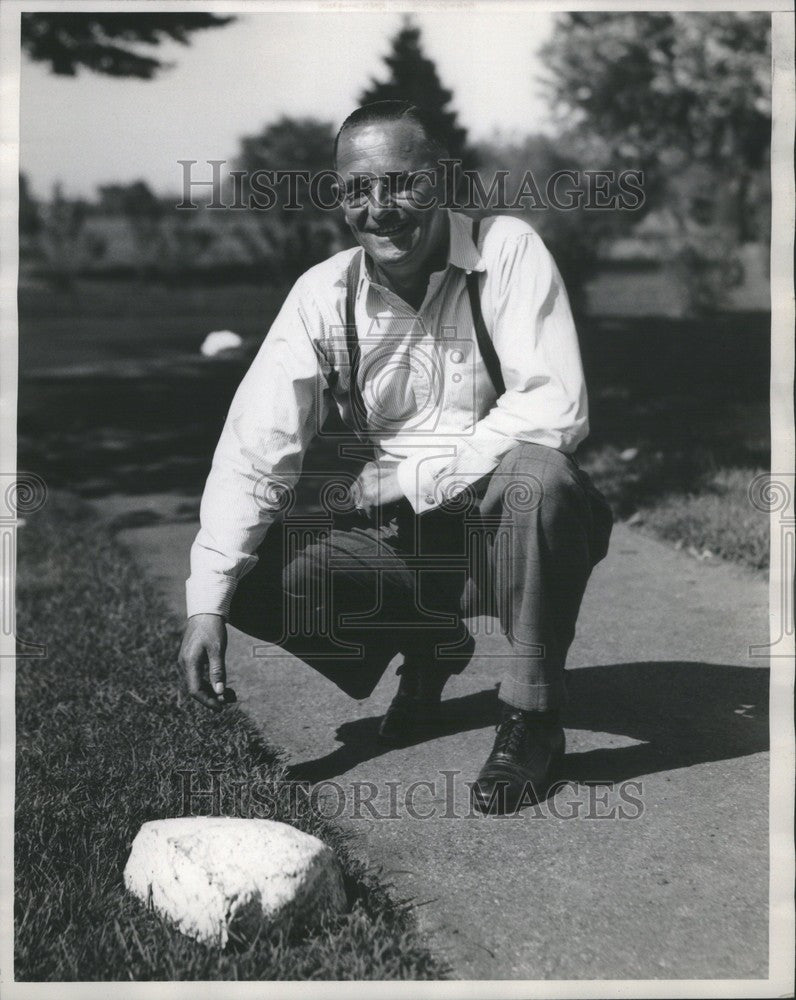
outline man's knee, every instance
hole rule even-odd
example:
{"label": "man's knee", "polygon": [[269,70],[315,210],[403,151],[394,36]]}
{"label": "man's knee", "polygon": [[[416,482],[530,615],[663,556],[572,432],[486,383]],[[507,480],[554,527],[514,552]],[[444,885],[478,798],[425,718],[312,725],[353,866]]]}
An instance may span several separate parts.
{"label": "man's knee", "polygon": [[572,508],[573,500],[580,504],[584,495],[578,479],[577,467],[569,457],[556,449],[532,443],[519,442],[503,458],[493,474],[502,492],[505,507],[517,514],[539,512],[543,516],[553,516],[559,508]]}
{"label": "man's knee", "polygon": [[281,584],[283,592],[290,597],[306,601],[315,606],[323,605],[329,598],[328,560],[325,560],[319,546],[309,546],[284,565],[281,575]]}
{"label": "man's knee", "polygon": [[570,457],[557,449],[536,443],[526,442],[516,442],[510,450],[501,458],[498,469],[528,471],[539,474],[548,470],[568,469],[572,467],[572,461]]}

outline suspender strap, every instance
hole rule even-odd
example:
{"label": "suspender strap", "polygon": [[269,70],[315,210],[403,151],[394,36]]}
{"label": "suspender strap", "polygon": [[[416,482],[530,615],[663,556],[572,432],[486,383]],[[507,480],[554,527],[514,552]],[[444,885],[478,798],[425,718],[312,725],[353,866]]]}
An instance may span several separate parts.
{"label": "suspender strap", "polygon": [[[360,357],[360,350],[357,333],[355,310],[357,288],[361,265],[362,253],[361,249],[352,258],[346,274],[346,291],[345,328],[350,378],[349,396],[352,419],[357,434],[364,435],[367,431],[366,412],[358,380]],[[478,273],[473,271],[465,277],[479,351],[498,397],[505,393],[505,384],[502,375],[500,362],[484,320],[481,307]],[[472,239],[477,248],[480,228],[480,219],[473,219]]]}
{"label": "suspender strap", "polygon": [[[499,359],[491,338],[487,330],[481,309],[478,272],[473,271],[466,275],[466,280],[470,303],[479,350],[491,380],[497,396],[502,396],[505,391],[505,385],[502,375]],[[473,220],[472,239],[477,248],[481,220],[477,218]]]}
{"label": "suspender strap", "polygon": [[367,433],[366,412],[358,380],[360,356],[360,349],[357,334],[355,310],[357,288],[361,265],[362,251],[360,250],[351,258],[346,277],[346,293],[345,330],[349,367],[349,395],[351,414],[355,431],[361,435]]}

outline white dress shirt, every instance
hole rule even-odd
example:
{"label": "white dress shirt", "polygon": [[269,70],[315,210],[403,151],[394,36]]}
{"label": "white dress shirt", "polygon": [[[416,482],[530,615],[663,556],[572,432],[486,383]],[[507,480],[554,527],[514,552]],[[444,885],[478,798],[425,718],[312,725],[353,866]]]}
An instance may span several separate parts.
{"label": "white dress shirt", "polygon": [[[380,462],[396,464],[399,486],[418,514],[431,509],[496,467],[502,456],[518,442],[533,442],[571,453],[588,433],[587,398],[576,332],[564,286],[554,261],[535,231],[521,220],[500,215],[481,222],[480,250],[472,243],[470,218],[449,211],[450,235],[447,267],[431,275],[424,301],[417,311],[371,277],[370,262],[362,252],[356,300],[357,334],[361,353],[359,380],[365,407],[369,440],[375,443]],[[191,551],[191,574],[186,585],[188,616],[204,612],[226,615],[238,581],[257,562],[255,552],[280,508],[280,489],[297,483],[306,449],[334,403],[350,422],[348,358],[345,342],[346,272],[356,249],[343,251],[305,272],[294,285],[236,393],[216,450],[201,504],[201,527]],[[482,313],[499,358],[506,390],[498,399],[478,350],[465,275],[479,271]]]}

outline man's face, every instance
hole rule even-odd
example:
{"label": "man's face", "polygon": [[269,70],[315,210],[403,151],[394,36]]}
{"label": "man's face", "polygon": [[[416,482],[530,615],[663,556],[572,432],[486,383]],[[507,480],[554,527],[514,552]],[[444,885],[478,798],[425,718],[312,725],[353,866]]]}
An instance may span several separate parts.
{"label": "man's face", "polygon": [[[436,198],[436,184],[422,171],[435,170],[438,158],[418,125],[411,121],[398,121],[355,127],[342,133],[338,148],[337,167],[348,192],[359,196],[352,201],[348,198],[343,205],[345,217],[357,240],[377,265],[389,273],[404,277],[420,272],[438,250],[445,233],[445,213],[438,208],[426,206]],[[401,188],[409,182],[410,187],[401,194]]]}

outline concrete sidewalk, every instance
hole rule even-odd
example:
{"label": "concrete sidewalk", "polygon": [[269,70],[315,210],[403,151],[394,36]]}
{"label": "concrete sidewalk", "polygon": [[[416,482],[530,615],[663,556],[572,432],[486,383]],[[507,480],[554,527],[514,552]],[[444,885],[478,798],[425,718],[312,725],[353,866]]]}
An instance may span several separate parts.
{"label": "concrete sidewalk", "polygon": [[[454,977],[473,979],[756,978],[768,975],[768,663],[749,657],[748,646],[767,642],[767,584],[743,570],[720,563],[703,563],[618,525],[608,558],[594,571],[571,652],[566,783],[546,805],[503,819],[469,815],[466,781],[473,780],[492,745],[497,657],[509,649],[488,620],[476,620],[477,654],[463,675],[452,678],[445,690],[446,723],[435,738],[390,751],[375,742],[378,723],[398,683],[391,668],[367,702],[353,702],[303,663],[231,630],[227,675],[243,707],[270,743],[286,748],[294,777],[326,782],[323,800],[329,812],[341,801],[353,848],[393,886],[396,895],[418,903],[417,918],[432,948],[451,962]],[[119,534],[181,616],[193,522],[178,498],[113,498],[97,506],[121,528]]]}

